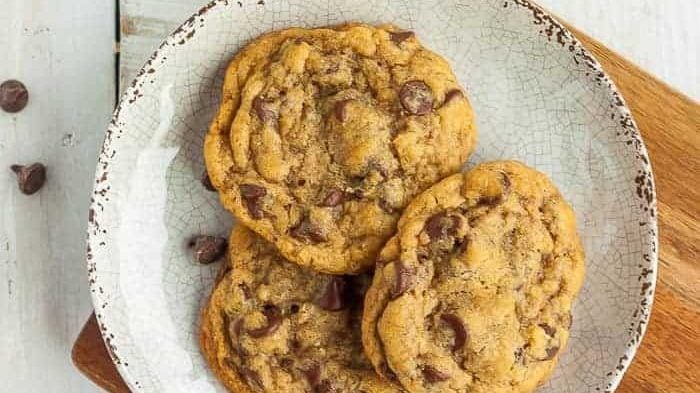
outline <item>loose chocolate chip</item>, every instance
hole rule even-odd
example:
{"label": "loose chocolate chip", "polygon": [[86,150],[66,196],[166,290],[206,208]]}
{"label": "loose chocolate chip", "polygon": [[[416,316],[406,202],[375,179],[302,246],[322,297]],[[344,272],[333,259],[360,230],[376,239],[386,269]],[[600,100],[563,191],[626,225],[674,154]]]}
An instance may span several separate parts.
{"label": "loose chocolate chip", "polygon": [[554,337],[556,333],[557,329],[547,324],[539,324],[538,326],[543,329],[546,334],[551,337]]}
{"label": "loose chocolate chip", "polygon": [[210,191],[216,191],[216,190],[212,183],[210,178],[206,170],[202,173],[201,182],[206,189]]}
{"label": "loose chocolate chip", "polygon": [[456,234],[461,221],[459,217],[455,216],[447,216],[443,211],[430,217],[426,222],[425,229],[431,240],[437,240],[448,236],[452,236]]}
{"label": "loose chocolate chip", "polygon": [[453,314],[441,314],[441,320],[454,332],[454,341],[452,349],[453,351],[457,351],[461,349],[465,344],[468,337],[468,332],[466,327],[461,319],[457,316]]}
{"label": "loose chocolate chip", "polygon": [[256,114],[262,122],[267,123],[276,120],[277,116],[276,112],[273,109],[270,102],[259,96],[253,100],[253,108]]}
{"label": "loose chocolate chip", "polygon": [[321,381],[321,369],[319,364],[314,364],[310,366],[310,367],[303,371],[305,377],[308,383],[313,387],[319,385]]}
{"label": "loose chocolate chip", "polygon": [[264,388],[262,380],[260,376],[257,372],[246,367],[242,367],[240,370],[240,374],[247,383],[252,386],[259,389],[263,389]]}
{"label": "loose chocolate chip", "polygon": [[413,283],[413,272],[406,267],[401,261],[399,261],[394,263],[395,271],[395,282],[390,294],[391,299],[394,300],[401,296],[408,290],[409,290]]}
{"label": "loose chocolate chip", "polygon": [[393,42],[398,45],[404,41],[415,36],[415,33],[411,31],[402,31],[400,32],[390,32],[390,37]]}
{"label": "loose chocolate chip", "polygon": [[323,309],[329,311],[338,311],[347,307],[347,302],[345,301],[347,285],[346,280],[341,276],[333,276],[327,283],[321,296],[318,301],[318,305]]}
{"label": "loose chocolate chip", "polygon": [[352,100],[347,99],[345,100],[341,100],[335,103],[334,108],[334,112],[335,116],[338,121],[343,122],[347,120],[347,107],[348,103]]}
{"label": "loose chocolate chip", "polygon": [[242,184],[239,188],[242,196],[245,202],[247,208],[251,216],[255,219],[259,219],[263,218],[264,214],[262,208],[262,200],[267,194],[267,190],[263,187],[257,185],[251,184]]}
{"label": "loose chocolate chip", "polygon": [[424,365],[421,370],[424,378],[428,383],[435,383],[445,381],[451,377],[449,375],[439,370],[432,366],[428,365]]}
{"label": "loose chocolate chip", "polygon": [[432,110],[433,100],[433,94],[429,86],[424,81],[414,80],[406,83],[400,88],[399,96],[401,103],[405,110],[414,115],[424,115],[428,113]]}
{"label": "loose chocolate chip", "polygon": [[32,195],[41,189],[46,180],[46,167],[40,163],[35,163],[27,166],[17,165],[13,165],[9,168],[16,174],[19,188],[22,193],[28,195]]}
{"label": "loose chocolate chip", "polygon": [[202,236],[198,236],[190,241],[190,247],[193,248],[194,258],[196,262],[203,264],[209,264],[215,262],[225,254],[227,247],[227,242],[226,238],[204,235]]}
{"label": "loose chocolate chip", "polygon": [[308,217],[305,217],[301,222],[291,229],[291,235],[296,238],[302,240],[308,240],[313,243],[317,243],[326,242],[327,238],[320,229],[316,225],[312,223]]}
{"label": "loose chocolate chip", "polygon": [[459,89],[454,88],[456,89],[452,89],[446,93],[443,105],[447,104],[453,100],[462,97],[464,97],[464,93]]}
{"label": "loose chocolate chip", "polygon": [[16,113],[25,108],[28,102],[29,96],[27,89],[22,83],[16,80],[8,80],[0,84],[0,107],[5,111],[9,113]]}
{"label": "loose chocolate chip", "polygon": [[547,361],[552,359],[556,356],[559,351],[559,347],[554,346],[556,347],[551,347],[546,349],[546,355],[544,358],[538,359],[541,361]]}
{"label": "loose chocolate chip", "polygon": [[339,189],[335,188],[328,192],[322,203],[322,207],[334,207],[340,204],[344,201],[345,197],[344,192]]}
{"label": "loose chocolate chip", "polygon": [[264,314],[267,320],[267,324],[261,328],[253,329],[248,330],[248,334],[252,337],[257,338],[261,338],[269,335],[274,333],[280,326],[282,322],[282,316],[281,312],[279,308],[273,305],[266,305],[263,310],[263,314]]}

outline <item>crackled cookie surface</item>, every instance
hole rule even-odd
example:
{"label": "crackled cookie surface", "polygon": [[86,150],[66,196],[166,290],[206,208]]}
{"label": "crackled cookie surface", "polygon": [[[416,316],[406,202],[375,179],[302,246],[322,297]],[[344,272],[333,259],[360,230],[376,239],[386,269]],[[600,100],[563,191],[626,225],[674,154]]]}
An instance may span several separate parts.
{"label": "crackled cookie surface", "polygon": [[373,282],[367,294],[363,319],[363,340],[367,353],[378,372],[387,378],[399,381],[410,392],[457,392],[468,393],[531,392],[549,376],[568,340],[571,321],[571,304],[581,287],[584,274],[584,256],[578,235],[573,211],[546,176],[517,162],[506,161],[483,164],[468,172],[449,177],[417,197],[406,209],[398,225],[398,235],[390,241],[381,253]]}
{"label": "crackled cookie surface", "polygon": [[391,27],[349,25],[331,29],[292,29],[271,33],[252,42],[233,59],[226,74],[222,105],[205,141],[205,163],[213,184],[219,190],[223,205],[248,227],[276,245],[288,260],[328,273],[341,274],[361,272],[371,266],[381,247],[392,234],[401,211],[414,196],[439,180],[458,171],[473,150],[476,134],[472,110],[448,63],[441,57],[423,48],[414,35]]}
{"label": "crackled cookie surface", "polygon": [[230,238],[229,264],[224,268],[202,317],[200,344],[211,369],[232,392],[337,392],[400,393],[402,389],[378,377],[363,352],[360,336],[360,321],[362,313],[362,298],[370,280],[369,276],[331,276],[314,272],[285,260],[270,243],[241,226],[236,226]]}

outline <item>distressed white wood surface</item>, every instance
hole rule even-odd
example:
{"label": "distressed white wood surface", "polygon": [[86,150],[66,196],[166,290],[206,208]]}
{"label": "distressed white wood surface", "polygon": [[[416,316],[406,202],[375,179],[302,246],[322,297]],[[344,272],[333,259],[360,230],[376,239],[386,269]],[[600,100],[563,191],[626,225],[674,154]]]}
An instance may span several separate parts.
{"label": "distressed white wood surface", "polygon": [[[115,66],[113,46],[115,31],[115,7],[112,0],[0,0],[0,80],[15,78],[25,82],[30,94],[29,106],[15,116],[0,111],[0,393],[47,392],[93,392],[97,388],[74,369],[70,361],[70,349],[77,334],[91,311],[85,263],[85,228],[96,160],[115,97]],[[27,163],[40,160],[48,165],[48,184],[37,194],[27,197],[18,192],[14,175],[8,168],[13,163]]]}
{"label": "distressed white wood surface", "polygon": [[[98,390],[72,368],[69,357],[72,341],[91,310],[84,266],[84,232],[95,161],[112,106],[114,93],[114,73],[113,52],[115,7],[113,0],[0,0],[0,79],[17,78],[26,83],[30,91],[30,105],[18,115],[0,114],[0,332],[0,392],[90,392]],[[695,0],[541,0],[541,4],[692,97],[700,100],[700,8]],[[121,5],[121,82],[127,82],[164,37],[206,0],[119,0]],[[6,168],[12,163],[42,161],[49,165],[49,184],[38,194],[27,198],[16,190],[13,174]]]}
{"label": "distressed white wood surface", "polygon": [[[537,0],[540,4],[644,68],[693,98],[700,101],[700,4],[697,0]],[[157,46],[165,35],[174,29],[201,5],[209,1],[196,0],[120,0],[122,17],[122,78],[122,83],[128,82],[147,57]]]}

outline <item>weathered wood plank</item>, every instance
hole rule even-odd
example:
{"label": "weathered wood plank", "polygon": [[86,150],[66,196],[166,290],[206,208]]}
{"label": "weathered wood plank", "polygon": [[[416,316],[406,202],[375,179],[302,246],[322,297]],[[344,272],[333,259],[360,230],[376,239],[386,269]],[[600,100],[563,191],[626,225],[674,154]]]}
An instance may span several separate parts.
{"label": "weathered wood plank", "polygon": [[[91,309],[85,267],[85,229],[95,163],[115,97],[115,66],[113,49],[115,30],[114,5],[109,1],[79,0],[0,0],[0,80],[15,78],[23,81],[30,91],[29,107],[14,116],[0,111],[0,333],[0,392],[43,392],[47,391],[90,392],[95,390],[94,386],[73,368],[68,357],[72,343]],[[19,193],[13,173],[7,168],[12,164],[39,161],[48,164],[49,182],[38,194],[26,196]]]}

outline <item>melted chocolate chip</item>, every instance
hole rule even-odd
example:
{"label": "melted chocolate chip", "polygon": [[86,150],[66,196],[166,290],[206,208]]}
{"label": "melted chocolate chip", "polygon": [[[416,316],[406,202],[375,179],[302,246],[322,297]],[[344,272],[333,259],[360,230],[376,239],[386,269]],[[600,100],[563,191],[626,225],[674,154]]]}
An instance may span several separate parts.
{"label": "melted chocolate chip", "polygon": [[253,298],[253,294],[250,288],[247,284],[243,283],[242,283],[238,285],[240,286],[239,287],[243,293],[245,300],[249,300]]}
{"label": "melted chocolate chip", "polygon": [[401,261],[399,261],[394,263],[395,271],[395,282],[390,294],[390,299],[394,300],[401,296],[408,290],[409,290],[413,283],[413,272],[406,267]]}
{"label": "melted chocolate chip", "polygon": [[451,377],[449,375],[439,370],[432,366],[428,365],[424,365],[421,369],[424,379],[429,383],[435,383],[445,381]]}
{"label": "melted chocolate chip", "polygon": [[426,222],[425,229],[432,241],[455,235],[459,227],[460,222],[460,218],[456,216],[452,216],[448,217],[443,211],[430,217]]}
{"label": "melted chocolate chip", "polygon": [[390,37],[393,42],[398,45],[404,41],[411,38],[415,36],[415,33],[411,31],[403,31],[399,32],[390,32]]}
{"label": "melted chocolate chip", "polygon": [[307,369],[303,371],[305,377],[308,383],[313,387],[318,386],[321,381],[321,370],[320,365],[314,364]]}
{"label": "melted chocolate chip", "polygon": [[216,189],[213,185],[209,176],[206,170],[205,170],[202,175],[201,180],[202,185],[208,190],[211,191],[216,191]]}
{"label": "melted chocolate chip", "polygon": [[28,195],[34,194],[42,188],[46,180],[46,167],[40,163],[35,163],[27,166],[17,165],[13,165],[9,168],[16,174],[19,188],[22,193]]}
{"label": "melted chocolate chip", "polygon": [[327,282],[322,295],[318,301],[318,305],[323,309],[329,311],[338,311],[347,307],[347,302],[345,301],[347,285],[346,280],[341,276],[334,276]]}
{"label": "melted chocolate chip", "polygon": [[26,87],[20,82],[16,80],[8,80],[0,84],[0,108],[9,113],[15,113],[19,112],[26,107],[29,97]]}
{"label": "melted chocolate chip", "polygon": [[288,370],[291,369],[294,364],[294,362],[292,359],[288,358],[282,358],[280,361],[280,366],[283,368]]}
{"label": "melted chocolate chip", "polygon": [[452,349],[453,351],[457,351],[461,349],[465,344],[468,338],[468,331],[465,325],[461,319],[457,316],[453,314],[442,314],[441,317],[441,321],[445,323],[454,333],[454,341]]}
{"label": "melted chocolate chip", "polygon": [[319,243],[326,242],[327,238],[323,232],[316,225],[312,223],[308,217],[305,217],[297,226],[293,227],[290,232],[292,236],[298,239],[303,240],[308,240],[314,243]]}
{"label": "melted chocolate chip", "polygon": [[240,374],[247,383],[252,386],[259,389],[263,389],[264,388],[262,380],[260,376],[257,372],[246,367],[242,367],[240,370]]}
{"label": "melted chocolate chip", "polygon": [[276,121],[277,117],[276,113],[272,107],[270,102],[259,96],[254,99],[252,104],[255,112],[258,117],[262,122],[266,123]]}
{"label": "melted chocolate chip", "polygon": [[267,190],[263,187],[257,185],[251,184],[242,184],[239,188],[247,208],[252,218],[257,219],[263,218],[264,214],[262,208],[262,200],[267,194]]}
{"label": "melted chocolate chip", "polygon": [[452,101],[461,97],[464,97],[464,93],[459,89],[454,88],[456,89],[452,89],[446,93],[443,105],[445,105]]}
{"label": "melted chocolate chip", "polygon": [[335,103],[334,108],[334,113],[337,120],[341,122],[345,122],[347,119],[348,114],[347,113],[347,107],[348,103],[352,100],[347,99],[345,100],[341,100]]}
{"label": "melted chocolate chip", "polygon": [[396,211],[395,210],[386,200],[382,199],[381,198],[378,202],[379,207],[385,212],[388,214],[392,214]]}
{"label": "melted chocolate chip", "polygon": [[428,113],[432,110],[433,100],[433,94],[429,86],[425,82],[417,80],[406,82],[399,91],[399,97],[402,105],[406,111],[414,115],[424,115]]}
{"label": "melted chocolate chip", "polygon": [[333,207],[337,206],[343,202],[345,198],[344,192],[339,189],[335,188],[328,192],[321,205],[321,206],[326,207]]}
{"label": "melted chocolate chip", "polygon": [[546,334],[551,337],[554,337],[556,333],[557,329],[547,324],[539,324],[538,326],[543,329]]}
{"label": "melted chocolate chip", "polygon": [[274,333],[280,326],[282,322],[282,317],[281,312],[279,308],[273,305],[266,305],[263,310],[263,314],[264,314],[267,320],[267,324],[261,328],[253,329],[248,329],[248,334],[252,337],[257,338],[261,338],[269,335]]}
{"label": "melted chocolate chip", "polygon": [[236,339],[236,341],[240,338],[242,331],[242,329],[244,322],[243,318],[239,318],[234,321],[234,322],[229,324],[229,333],[232,340]]}
{"label": "melted chocolate chip", "polygon": [[209,264],[214,262],[221,258],[226,252],[227,246],[227,242],[226,238],[204,235],[198,236],[191,240],[189,244],[193,251],[195,261],[201,264]]}
{"label": "melted chocolate chip", "polygon": [[330,380],[326,379],[324,379],[324,380],[314,387],[314,392],[317,393],[336,393],[337,391],[336,387],[333,384]]}
{"label": "melted chocolate chip", "polygon": [[487,196],[480,198],[478,203],[483,205],[487,205],[491,206],[498,205],[506,201],[511,191],[511,181],[506,173],[500,172],[501,177],[502,189],[501,193],[496,196]]}
{"label": "melted chocolate chip", "polygon": [[544,358],[538,359],[541,361],[547,361],[552,359],[556,356],[559,351],[559,347],[555,346],[556,347],[551,347],[546,349],[546,355]]}

